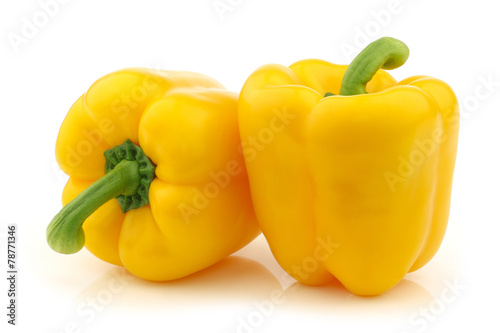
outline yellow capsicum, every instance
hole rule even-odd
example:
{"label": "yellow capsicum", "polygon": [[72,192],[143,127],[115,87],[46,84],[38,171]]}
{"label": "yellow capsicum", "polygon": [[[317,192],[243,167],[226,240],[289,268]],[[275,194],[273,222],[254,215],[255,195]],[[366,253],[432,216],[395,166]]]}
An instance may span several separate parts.
{"label": "yellow capsicum", "polygon": [[[455,95],[446,83],[431,77],[412,77],[398,83],[384,69],[397,68],[407,60],[409,52],[405,44],[395,39],[384,37],[372,43],[358,55],[349,67],[318,60],[302,60],[290,66],[268,65],[256,70],[246,81],[239,98],[239,124],[254,206],[258,221],[276,259],[285,270],[301,283],[312,285],[325,284],[336,277],[348,290],[359,295],[377,295],[396,285],[406,274],[425,265],[437,251],[444,236],[449,214],[450,199],[458,136],[459,111]],[[276,118],[287,119],[286,125],[276,126]]]}
{"label": "yellow capsicum", "polygon": [[72,106],[61,127],[56,145],[56,157],[59,165],[70,177],[63,194],[64,207],[47,227],[47,242],[57,252],[68,254],[77,252],[84,246],[100,259],[116,265],[122,265],[133,274],[145,279],[159,281],[176,279],[198,271],[215,263],[246,245],[260,233],[254,214],[244,162],[238,151],[240,142],[237,114],[237,94],[226,90],[220,83],[204,75],[188,72],[158,71],[137,68],[117,71],[101,78]]}

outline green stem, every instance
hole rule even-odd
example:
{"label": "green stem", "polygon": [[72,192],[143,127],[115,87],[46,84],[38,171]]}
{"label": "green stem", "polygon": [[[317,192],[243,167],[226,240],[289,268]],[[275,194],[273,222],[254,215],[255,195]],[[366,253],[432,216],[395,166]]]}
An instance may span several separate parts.
{"label": "green stem", "polygon": [[139,170],[140,166],[137,161],[122,160],[111,171],[88,187],[62,209],[52,220],[47,229],[47,240],[49,245],[54,251],[65,254],[70,254],[75,253],[83,248],[85,241],[85,237],[82,227],[85,220],[95,211],[101,206],[110,200],[120,195],[130,195],[135,194],[140,185],[141,177]]}
{"label": "green stem", "polygon": [[341,86],[340,94],[345,96],[361,94],[366,94],[366,85],[380,68],[385,69],[394,69],[404,64],[408,58],[409,54],[409,49],[404,43],[396,39],[388,37],[383,37],[368,45],[365,49],[362,50],[349,66],[346,71]]}
{"label": "green stem", "polygon": [[47,240],[50,247],[57,252],[65,254],[75,253],[82,249],[85,243],[85,235],[82,228],[84,221],[103,204],[114,198],[118,201],[123,213],[133,209],[137,209],[149,203],[149,189],[155,174],[155,166],[145,154],[141,148],[128,139],[122,144],[114,147],[104,152],[105,162],[105,176],[93,183],[60,211],[53,219],[47,228]]}

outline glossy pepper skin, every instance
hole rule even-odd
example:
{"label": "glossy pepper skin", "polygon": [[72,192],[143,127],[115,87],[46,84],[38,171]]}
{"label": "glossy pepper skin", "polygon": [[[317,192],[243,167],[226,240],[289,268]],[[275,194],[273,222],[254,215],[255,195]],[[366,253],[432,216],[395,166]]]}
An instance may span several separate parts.
{"label": "glossy pepper skin", "polygon": [[[237,94],[228,91],[218,82],[204,75],[188,72],[160,71],[138,68],[117,71],[105,76],[94,83],[86,93],[72,106],[61,127],[56,146],[56,157],[59,165],[70,177],[63,193],[63,205],[67,204],[83,191],[105,175],[105,163],[104,152],[129,140],[119,152],[111,154],[113,158],[130,150],[141,150],[157,168],[149,188],[149,203],[124,213],[117,200],[108,200],[86,219],[76,238],[84,237],[86,248],[100,259],[116,265],[122,265],[133,274],[147,280],[162,281],[180,278],[208,267],[246,245],[260,233],[254,214],[244,162],[238,148],[240,141],[237,118]],[[48,229],[49,244],[58,252],[73,253],[80,249],[72,243],[70,232],[59,231],[66,227],[72,232],[76,227],[67,227],[70,223],[57,216]],[[79,209],[86,202],[82,198],[75,209]],[[91,197],[97,190],[93,188],[87,196]]]}
{"label": "glossy pepper skin", "polygon": [[[375,48],[361,54],[364,59],[395,43],[401,48],[399,63],[391,63],[383,53],[370,74],[361,80],[363,89],[356,93],[342,93],[341,88],[360,78],[355,69],[368,68],[372,65],[353,61],[350,77],[343,80],[347,67],[320,60],[302,60],[288,67],[277,65],[266,65],[256,70],[246,81],[239,98],[239,122],[241,138],[255,138],[254,145],[243,146],[255,210],[262,230],[276,259],[285,270],[301,283],[312,285],[323,285],[335,277],[350,291],[359,295],[377,295],[396,285],[407,273],[423,266],[434,256],[442,241],[448,220],[452,180],[457,147],[459,112],[455,95],[446,83],[431,77],[414,77],[398,82],[381,68],[396,68],[407,59],[407,48],[390,37],[374,42]],[[274,126],[274,119],[279,112],[286,113],[288,124],[280,128]]]}

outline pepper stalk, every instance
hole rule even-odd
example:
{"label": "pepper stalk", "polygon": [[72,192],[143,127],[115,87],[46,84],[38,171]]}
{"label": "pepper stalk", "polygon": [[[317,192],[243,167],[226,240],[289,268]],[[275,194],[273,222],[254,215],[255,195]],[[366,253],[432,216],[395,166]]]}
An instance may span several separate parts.
{"label": "pepper stalk", "polygon": [[[366,85],[373,77],[379,69],[394,69],[403,65],[409,57],[409,49],[406,44],[399,40],[389,37],[383,37],[371,43],[358,54],[348,67],[345,73],[341,84],[340,95],[347,96],[362,94],[366,94]],[[327,92],[324,97],[334,95]]]}
{"label": "pepper stalk", "polygon": [[124,213],[132,209],[137,209],[149,203],[149,187],[154,178],[155,166],[144,153],[142,149],[127,139],[123,144],[110,149],[104,152],[106,160],[104,176],[93,183],[70,202],[54,217],[48,226],[46,236],[48,244],[54,251],[64,254],[72,254],[81,250],[85,243],[85,236],[82,226],[86,219],[101,206],[113,198],[117,199]]}

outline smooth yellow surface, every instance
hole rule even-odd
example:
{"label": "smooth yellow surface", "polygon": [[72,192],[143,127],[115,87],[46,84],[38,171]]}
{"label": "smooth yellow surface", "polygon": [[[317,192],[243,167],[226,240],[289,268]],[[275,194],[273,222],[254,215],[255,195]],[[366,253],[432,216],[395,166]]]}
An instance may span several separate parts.
{"label": "smooth yellow surface", "polygon": [[386,71],[379,71],[368,84],[367,95],[323,97],[326,92],[338,94],[346,66],[335,65],[321,60],[304,60],[287,67],[276,65],[263,66],[252,74],[243,87],[239,100],[239,116],[240,130],[253,201],[260,226],[276,258],[282,267],[301,283],[315,285],[324,284],[335,277],[348,289],[357,295],[377,295],[396,285],[408,272],[419,268],[432,258],[441,243],[447,223],[458,133],[458,107],[454,93],[443,81],[425,77],[410,78],[399,84]]}
{"label": "smooth yellow surface", "polygon": [[227,91],[216,81],[200,74],[186,72],[158,71],[138,68],[118,71],[101,78],[73,105],[61,127],[56,146],[56,155],[59,165],[70,177],[63,193],[63,204],[67,203],[104,174],[104,151],[129,139],[140,146],[148,157],[157,165],[156,174],[149,191],[150,205],[123,214],[117,201],[113,199],[102,206],[87,219],[83,226],[86,237],[85,248],[101,259],[116,265],[122,265],[135,275],[150,280],[161,281],[179,278],[198,271],[211,265],[243,247],[260,233],[254,214],[243,157],[238,150],[240,143],[237,114],[237,94]]}

